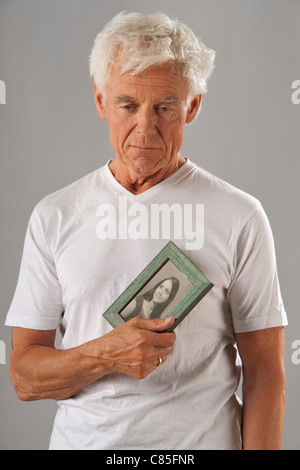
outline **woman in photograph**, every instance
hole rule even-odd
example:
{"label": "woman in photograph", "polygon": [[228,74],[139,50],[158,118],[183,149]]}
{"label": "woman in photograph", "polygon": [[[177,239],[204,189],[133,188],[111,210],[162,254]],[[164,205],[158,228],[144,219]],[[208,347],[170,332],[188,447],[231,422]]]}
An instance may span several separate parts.
{"label": "woman in photograph", "polygon": [[121,315],[126,321],[127,321],[136,316],[153,319],[154,318],[159,318],[165,309],[171,302],[174,298],[179,288],[179,280],[175,277],[170,277],[161,281],[143,295],[138,295],[125,310]]}

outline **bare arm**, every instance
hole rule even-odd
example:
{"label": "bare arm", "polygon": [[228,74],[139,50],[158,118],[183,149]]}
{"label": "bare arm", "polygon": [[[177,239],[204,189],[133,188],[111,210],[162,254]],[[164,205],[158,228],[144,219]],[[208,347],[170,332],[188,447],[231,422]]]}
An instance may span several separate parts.
{"label": "bare arm", "polygon": [[54,348],[55,331],[42,331],[19,328],[13,328],[11,355],[11,379],[19,398],[26,401],[44,399],[53,399],[57,400],[69,398],[87,385],[112,372],[120,372],[139,379],[146,378],[157,366],[158,357],[162,357],[164,362],[173,349],[176,336],[174,332],[161,334],[158,333],[170,327],[174,320],[173,318],[164,319],[147,320],[136,317],[105,335],[80,346],[66,350],[59,350]]}
{"label": "bare arm", "polygon": [[280,450],[282,446],[282,438],[284,415],[285,402],[284,339],[284,332],[283,327],[279,327],[245,333],[236,334],[236,338],[239,351],[242,360],[243,380],[243,450]]}

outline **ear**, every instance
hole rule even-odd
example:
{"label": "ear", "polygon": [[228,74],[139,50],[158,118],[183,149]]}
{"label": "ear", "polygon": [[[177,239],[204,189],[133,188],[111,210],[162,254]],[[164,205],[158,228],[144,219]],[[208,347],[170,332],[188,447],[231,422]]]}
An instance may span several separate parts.
{"label": "ear", "polygon": [[105,119],[106,117],[106,113],[104,99],[103,95],[99,92],[95,83],[94,84],[94,98],[96,109],[98,114],[101,119]]}
{"label": "ear", "polygon": [[194,97],[190,103],[190,105],[188,109],[186,119],[186,123],[191,123],[194,119],[196,116],[200,106],[202,95],[200,94]]}

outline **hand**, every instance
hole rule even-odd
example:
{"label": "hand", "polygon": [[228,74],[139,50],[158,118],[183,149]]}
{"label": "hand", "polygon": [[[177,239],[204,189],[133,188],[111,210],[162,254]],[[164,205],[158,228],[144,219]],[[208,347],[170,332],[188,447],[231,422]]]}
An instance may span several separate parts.
{"label": "hand", "polygon": [[[105,360],[107,369],[111,372],[120,372],[138,379],[142,379],[148,376],[158,366],[158,358],[161,357],[164,363],[168,355],[172,352],[176,337],[174,332],[159,334],[166,330],[174,323],[175,319],[171,317],[164,319],[145,319],[136,317],[118,327],[100,338],[101,344],[101,361]],[[103,350],[105,353],[103,357]]]}

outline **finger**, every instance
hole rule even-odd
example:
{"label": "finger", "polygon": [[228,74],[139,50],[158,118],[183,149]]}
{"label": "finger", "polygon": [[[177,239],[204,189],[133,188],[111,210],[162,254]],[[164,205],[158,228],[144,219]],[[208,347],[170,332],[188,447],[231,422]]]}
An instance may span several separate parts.
{"label": "finger", "polygon": [[135,323],[137,327],[155,332],[162,332],[166,330],[172,326],[175,320],[175,318],[173,317],[169,317],[161,319],[162,318],[152,319],[145,319],[138,317],[136,317],[132,320],[135,320]]}
{"label": "finger", "polygon": [[171,353],[173,349],[176,340],[176,336],[175,332],[165,333],[161,334],[157,334],[156,332],[149,331],[145,334],[147,334],[147,338],[149,342],[149,343],[152,347],[154,354],[161,355],[167,355]]}

